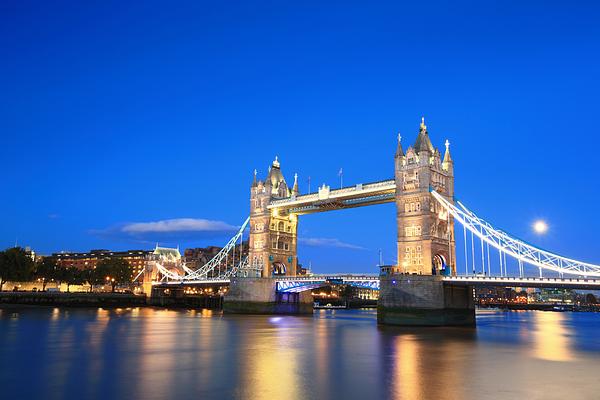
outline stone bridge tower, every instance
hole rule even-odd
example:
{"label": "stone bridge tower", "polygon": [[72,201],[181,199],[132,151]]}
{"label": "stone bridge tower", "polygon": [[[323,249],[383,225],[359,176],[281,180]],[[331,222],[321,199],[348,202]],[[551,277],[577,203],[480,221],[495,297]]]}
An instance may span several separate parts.
{"label": "stone bridge tower", "polygon": [[435,190],[453,202],[454,192],[454,175],[453,164],[447,140],[443,160],[438,149],[433,147],[423,118],[418,136],[414,144],[404,153],[399,135],[395,161],[396,199],[397,211],[397,254],[399,272],[427,275],[450,275],[456,273],[455,241],[454,236],[454,221],[430,194],[430,190]]}
{"label": "stone bridge tower", "polygon": [[257,180],[257,171],[254,172],[254,179],[251,187],[250,208],[249,262],[253,267],[262,269],[262,277],[270,277],[276,275],[282,275],[295,276],[297,269],[297,226],[298,220],[296,215],[282,212],[275,208],[267,208],[272,200],[291,197],[298,195],[297,175],[295,175],[294,186],[290,189],[287,184],[280,169],[280,164],[276,156],[264,181]]}

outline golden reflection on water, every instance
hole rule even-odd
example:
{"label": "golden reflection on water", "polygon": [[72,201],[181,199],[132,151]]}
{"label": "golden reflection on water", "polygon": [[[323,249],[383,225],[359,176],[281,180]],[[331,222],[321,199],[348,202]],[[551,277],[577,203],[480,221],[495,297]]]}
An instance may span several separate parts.
{"label": "golden reflection on water", "polygon": [[169,388],[175,376],[172,372],[174,369],[176,360],[174,351],[177,347],[176,338],[174,327],[179,318],[178,312],[166,310],[153,310],[147,309],[143,311],[147,318],[143,318],[143,326],[141,330],[140,358],[139,369],[141,381],[137,383],[137,390],[134,396],[142,399],[169,398]]}
{"label": "golden reflection on water", "polygon": [[396,399],[464,399],[464,386],[465,360],[463,356],[465,352],[464,344],[459,340],[447,337],[447,335],[457,335],[464,338],[470,336],[469,332],[465,333],[437,330],[429,336],[432,328],[418,328],[413,331],[402,333],[392,339],[389,351],[393,357],[391,367],[389,397]]}
{"label": "golden reflection on water", "polygon": [[538,312],[534,314],[535,328],[533,332],[533,340],[534,346],[532,350],[534,356],[540,359],[552,361],[570,361],[574,359],[574,355],[571,349],[571,340],[569,336],[569,331],[565,328],[564,323],[566,319],[565,313],[557,312]]}
{"label": "golden reflection on water", "polygon": [[422,385],[420,367],[420,344],[416,339],[414,335],[402,335],[397,337],[394,344],[396,356],[394,366],[395,371],[394,382],[394,393],[395,397],[401,397],[409,399],[415,399],[422,398]]}
{"label": "golden reflection on water", "polygon": [[300,362],[299,355],[302,338],[298,336],[293,328],[284,326],[293,317],[269,317],[269,322],[272,326],[261,329],[263,334],[253,334],[246,337],[249,339],[242,358],[243,381],[240,387],[244,394],[242,398],[261,400],[286,399],[296,399],[305,398],[303,391],[306,382],[300,382],[299,369]]}

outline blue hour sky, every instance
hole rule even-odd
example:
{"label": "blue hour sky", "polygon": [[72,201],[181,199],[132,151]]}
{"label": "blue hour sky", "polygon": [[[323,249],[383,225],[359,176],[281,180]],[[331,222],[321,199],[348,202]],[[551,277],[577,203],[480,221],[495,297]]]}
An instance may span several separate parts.
{"label": "blue hour sky", "polygon": [[[263,178],[276,154],[289,183],[298,172],[301,191],[306,192],[309,175],[314,189],[319,184],[339,185],[338,170],[343,167],[345,185],[391,178],[397,132],[401,132],[406,146],[414,141],[423,115],[435,146],[449,139],[455,163],[457,197],[484,218],[514,235],[567,256],[600,263],[597,234],[600,218],[596,208],[600,192],[598,168],[600,90],[600,6],[592,2],[311,2],[63,2],[5,1],[0,3],[0,129],[1,141],[0,247],[27,244],[43,254],[64,250],[151,248],[156,243],[185,247],[223,244],[249,212],[249,186],[255,167]],[[395,205],[389,204],[301,217],[299,259],[317,271],[375,272],[380,248],[386,263],[395,263]],[[531,223],[543,217],[551,227],[544,237],[533,235]]]}

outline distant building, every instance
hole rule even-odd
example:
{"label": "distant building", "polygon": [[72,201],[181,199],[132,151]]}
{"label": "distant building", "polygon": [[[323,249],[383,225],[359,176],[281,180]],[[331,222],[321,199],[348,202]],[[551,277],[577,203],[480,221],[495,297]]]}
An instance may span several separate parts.
{"label": "distant building", "polygon": [[33,249],[30,249],[32,248],[28,246],[24,248],[26,255],[30,257],[32,261],[38,261],[39,257]]}
{"label": "distant building", "polygon": [[129,262],[133,269],[133,275],[136,276],[145,268],[147,262],[148,256],[154,252],[154,250],[138,250],[116,251],[112,251],[105,249],[97,249],[82,253],[68,252],[53,253],[51,257],[56,261],[57,265],[64,267],[74,267],[80,270],[94,269],[100,260],[106,259],[117,258],[123,259]]}
{"label": "distant building", "polygon": [[[189,269],[195,270],[203,266],[221,251],[223,247],[213,246],[209,246],[204,248],[191,248],[185,249],[183,256],[183,261]],[[248,256],[248,241],[242,243],[241,247],[242,257],[243,258]],[[240,244],[236,245],[235,255],[236,259],[234,263],[238,264],[240,259],[239,252],[240,254]],[[227,261],[233,263],[233,259]],[[230,254],[233,258],[233,253]]]}

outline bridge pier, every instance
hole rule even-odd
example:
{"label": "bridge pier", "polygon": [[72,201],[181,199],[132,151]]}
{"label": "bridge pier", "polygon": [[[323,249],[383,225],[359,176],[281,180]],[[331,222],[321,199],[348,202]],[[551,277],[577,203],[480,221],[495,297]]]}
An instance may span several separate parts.
{"label": "bridge pier", "polygon": [[379,324],[405,326],[475,326],[475,309],[472,286],[460,286],[442,282],[442,276],[412,275],[381,276],[377,318]]}
{"label": "bridge pier", "polygon": [[277,284],[275,279],[269,278],[248,278],[236,277],[231,279],[229,290],[224,297],[223,304],[223,309],[224,313],[238,314],[313,314],[313,301],[310,291],[295,293],[277,293]]}

